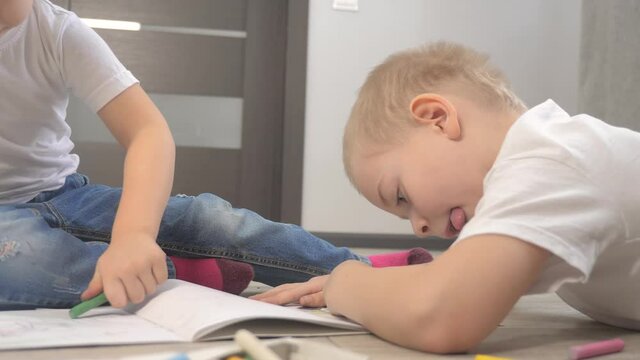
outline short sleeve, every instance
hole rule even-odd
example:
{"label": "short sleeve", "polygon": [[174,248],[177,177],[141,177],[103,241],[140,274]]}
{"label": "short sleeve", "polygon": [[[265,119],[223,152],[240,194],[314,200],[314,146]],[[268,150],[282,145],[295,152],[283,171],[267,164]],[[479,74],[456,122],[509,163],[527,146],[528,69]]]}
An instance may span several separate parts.
{"label": "short sleeve", "polygon": [[592,184],[586,176],[577,169],[558,161],[544,158],[522,158],[502,161],[494,167],[485,179],[483,196],[476,209],[475,215],[465,226],[456,243],[476,235],[487,234],[500,234],[517,238],[550,251],[553,255],[531,292],[555,291],[563,282],[584,282],[588,279],[598,256],[624,229],[620,222],[619,213],[599,187]]}
{"label": "short sleeve", "polygon": [[62,76],[67,87],[71,89],[72,93],[81,99],[95,112],[99,110],[110,101],[126,89],[139,81],[120,62],[109,47],[99,35],[85,24],[75,15],[71,13],[62,31],[59,43],[61,58]]}

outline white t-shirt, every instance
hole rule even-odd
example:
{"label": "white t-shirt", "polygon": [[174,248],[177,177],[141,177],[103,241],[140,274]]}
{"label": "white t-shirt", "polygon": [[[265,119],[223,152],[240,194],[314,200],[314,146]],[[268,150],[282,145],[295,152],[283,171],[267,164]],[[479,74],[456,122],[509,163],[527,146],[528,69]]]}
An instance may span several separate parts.
{"label": "white t-shirt", "polygon": [[570,116],[552,101],[548,100],[524,113],[512,126],[507,135],[494,165],[484,180],[484,194],[478,205],[474,216],[464,227],[456,242],[481,234],[501,234],[511,236],[546,249],[553,255],[529,293],[556,291],[569,305],[599,321],[617,326],[640,330],[640,188],[640,134],[627,129],[614,127],[587,115]]}
{"label": "white t-shirt", "polygon": [[137,82],[135,78],[117,59],[103,40],[73,13],[52,4],[46,0],[34,0],[32,12],[22,23],[0,35],[0,204],[23,203],[35,197],[39,192],[56,189],[63,185],[66,176],[76,171],[79,161],[78,156],[70,153],[74,146],[70,138],[71,130],[65,121],[69,90],[84,101],[93,111],[97,111],[121,92]]}

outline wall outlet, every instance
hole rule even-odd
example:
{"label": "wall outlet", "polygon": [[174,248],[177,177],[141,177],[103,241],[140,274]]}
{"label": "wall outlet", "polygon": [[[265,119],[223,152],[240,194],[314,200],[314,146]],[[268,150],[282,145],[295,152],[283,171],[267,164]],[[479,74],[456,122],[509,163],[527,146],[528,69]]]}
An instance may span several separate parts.
{"label": "wall outlet", "polygon": [[358,0],[334,0],[333,3],[333,9],[337,10],[348,11],[354,11],[354,12],[358,11]]}

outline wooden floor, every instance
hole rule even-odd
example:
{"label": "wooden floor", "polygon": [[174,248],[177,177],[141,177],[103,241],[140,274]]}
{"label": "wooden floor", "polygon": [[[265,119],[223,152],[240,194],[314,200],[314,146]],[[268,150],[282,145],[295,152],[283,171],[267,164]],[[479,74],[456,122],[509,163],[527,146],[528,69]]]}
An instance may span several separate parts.
{"label": "wooden floor", "polygon": [[[584,343],[619,337],[625,341],[625,348],[623,352],[598,358],[604,360],[640,360],[640,332],[633,332],[602,325],[591,320],[568,306],[554,294],[524,296],[497,330],[477,348],[468,354],[441,356],[412,351],[396,346],[371,335],[340,336],[313,338],[312,340],[351,350],[358,353],[368,355],[371,360],[384,359],[473,359],[475,354],[487,354],[515,359],[567,359],[569,347]],[[220,346],[230,342],[211,342],[194,344],[175,344],[132,346],[120,346],[0,352],[0,359],[50,360],[55,359],[117,359],[129,356],[172,351],[180,351]],[[247,293],[251,293],[265,289],[259,284],[253,284]]]}

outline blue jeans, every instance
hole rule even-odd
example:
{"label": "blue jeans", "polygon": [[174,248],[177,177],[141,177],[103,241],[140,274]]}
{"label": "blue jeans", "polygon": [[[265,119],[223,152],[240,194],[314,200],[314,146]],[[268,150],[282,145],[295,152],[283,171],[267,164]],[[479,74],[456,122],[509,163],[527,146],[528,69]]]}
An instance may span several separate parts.
{"label": "blue jeans", "polygon": [[[87,177],[78,174],[68,176],[65,183],[59,190],[43,192],[26,204],[0,206],[0,310],[42,307],[71,307],[79,302],[79,296],[92,278],[97,260],[106,249],[111,238],[111,229],[121,193],[120,188],[89,184]],[[326,274],[343,261],[353,259],[368,263],[368,259],[355,254],[346,248],[338,248],[294,225],[269,221],[246,209],[235,209],[226,201],[212,194],[202,194],[197,196],[175,196],[170,198],[161,222],[157,242],[167,255],[194,258],[214,257],[230,259],[252,264],[256,281],[275,286],[283,283],[304,281],[314,276]],[[175,278],[175,267],[167,256],[169,278]]]}

